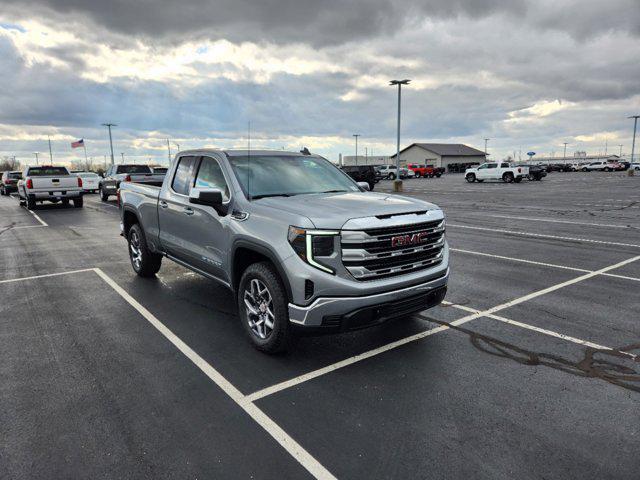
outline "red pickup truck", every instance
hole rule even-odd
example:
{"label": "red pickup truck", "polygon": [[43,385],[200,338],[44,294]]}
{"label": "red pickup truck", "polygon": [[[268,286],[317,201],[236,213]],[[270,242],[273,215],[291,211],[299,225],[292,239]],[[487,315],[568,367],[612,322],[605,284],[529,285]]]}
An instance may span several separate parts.
{"label": "red pickup truck", "polygon": [[434,167],[430,165],[420,164],[408,164],[407,168],[415,173],[416,178],[424,177],[429,178],[437,177],[439,178],[442,174],[444,169]]}

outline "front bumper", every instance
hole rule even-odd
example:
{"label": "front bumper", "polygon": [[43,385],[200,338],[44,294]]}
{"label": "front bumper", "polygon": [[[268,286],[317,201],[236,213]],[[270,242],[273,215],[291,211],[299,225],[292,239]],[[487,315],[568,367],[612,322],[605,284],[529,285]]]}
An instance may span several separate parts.
{"label": "front bumper", "polygon": [[341,297],[320,297],[308,306],[301,306],[290,303],[288,307],[290,322],[298,326],[342,331],[362,328],[381,323],[391,318],[406,315],[430,308],[438,304],[443,300],[448,282],[449,269],[443,275],[433,280],[408,287],[380,293],[363,296]]}

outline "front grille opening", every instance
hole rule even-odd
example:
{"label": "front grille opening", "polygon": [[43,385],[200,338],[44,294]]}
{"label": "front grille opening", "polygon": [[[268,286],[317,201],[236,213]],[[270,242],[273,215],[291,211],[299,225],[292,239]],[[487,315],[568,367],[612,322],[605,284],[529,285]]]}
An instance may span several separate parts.
{"label": "front grille opening", "polygon": [[313,297],[314,293],[314,282],[310,280],[306,279],[308,280],[305,280],[305,299],[309,299]]}
{"label": "front grille opening", "polygon": [[376,215],[376,218],[381,219],[388,219],[394,217],[410,215],[423,215],[427,213],[427,210],[422,211],[410,212],[398,214],[394,214]]}

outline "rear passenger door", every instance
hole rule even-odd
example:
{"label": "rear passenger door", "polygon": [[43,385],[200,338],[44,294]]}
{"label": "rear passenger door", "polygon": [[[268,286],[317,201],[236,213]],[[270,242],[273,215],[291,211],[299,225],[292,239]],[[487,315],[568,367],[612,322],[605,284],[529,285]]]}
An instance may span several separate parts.
{"label": "rear passenger door", "polygon": [[172,177],[166,188],[161,189],[158,206],[158,219],[160,231],[159,237],[164,251],[179,260],[190,263],[190,252],[193,248],[188,245],[184,238],[184,232],[191,227],[193,211],[189,202],[188,197],[193,180],[197,157],[193,156],[183,156],[178,159],[175,170],[171,173]]}

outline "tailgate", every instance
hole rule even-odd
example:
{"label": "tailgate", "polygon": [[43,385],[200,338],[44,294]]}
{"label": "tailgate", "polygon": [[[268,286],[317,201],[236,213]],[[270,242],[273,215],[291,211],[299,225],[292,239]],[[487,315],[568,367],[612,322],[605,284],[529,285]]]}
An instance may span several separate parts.
{"label": "tailgate", "polygon": [[74,176],[53,176],[49,177],[39,176],[30,177],[33,184],[33,190],[59,191],[63,190],[78,189],[78,179]]}

